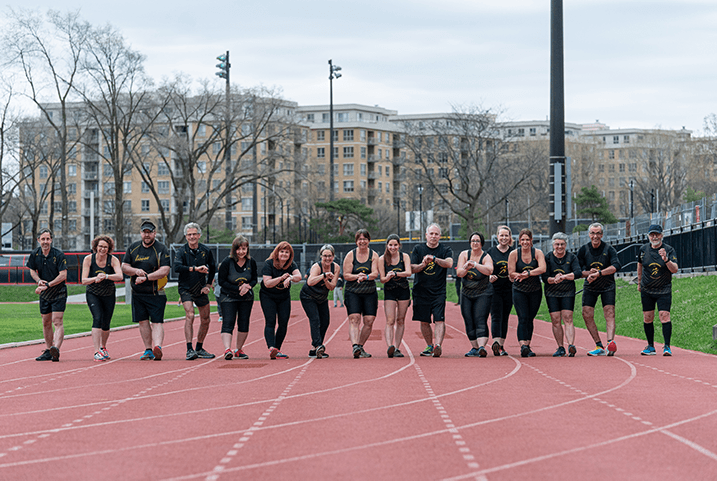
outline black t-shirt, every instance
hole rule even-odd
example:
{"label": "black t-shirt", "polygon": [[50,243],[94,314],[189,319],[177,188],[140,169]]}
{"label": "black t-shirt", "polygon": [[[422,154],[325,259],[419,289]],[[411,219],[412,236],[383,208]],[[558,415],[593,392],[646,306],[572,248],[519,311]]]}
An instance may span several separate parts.
{"label": "black t-shirt", "polygon": [[[123,259],[123,263],[129,264],[132,268],[144,270],[148,274],[156,271],[165,266],[170,266],[170,254],[168,249],[162,243],[155,241],[150,247],[145,247],[141,241],[137,241],[127,250]],[[157,280],[146,281],[136,285],[136,276],[131,276],[131,285],[133,293],[144,295],[165,295],[164,288],[167,282],[167,276]]]}
{"label": "black t-shirt", "polygon": [[[620,270],[621,266],[615,248],[601,241],[601,245],[597,249],[592,247],[592,243],[588,243],[580,248],[577,255],[580,266],[583,271],[589,271],[593,268],[603,270],[611,265],[616,267],[616,272]],[[585,282],[584,289],[595,293],[607,292],[615,289],[615,281],[614,274],[609,275],[604,275],[599,277],[591,283]]]}
{"label": "black t-shirt", "polygon": [[[174,269],[178,274],[178,289],[189,293],[194,296],[200,295],[203,288],[209,284],[214,279],[214,275],[216,271],[216,265],[212,251],[203,244],[199,243],[197,249],[192,250],[187,243],[176,251],[174,262]],[[196,271],[190,272],[190,267],[202,266],[205,265],[210,269],[207,275]]]}
{"label": "black t-shirt", "polygon": [[227,257],[221,263],[218,270],[218,282],[221,288],[221,296],[234,300],[247,301],[254,301],[254,294],[252,290],[248,291],[243,297],[239,293],[240,286],[247,283],[253,288],[258,283],[258,272],[256,263],[253,258],[246,259],[243,266],[239,266],[231,257]]}
{"label": "black t-shirt", "polygon": [[556,257],[552,251],[545,256],[546,266],[546,272],[541,275],[544,285],[545,297],[572,297],[576,295],[575,281],[564,280],[557,284],[548,284],[548,277],[554,277],[558,274],[562,274],[566,275],[572,272],[576,280],[582,277],[582,272],[576,255],[570,252],[566,252],[562,258]]}
{"label": "black t-shirt", "polygon": [[[60,273],[60,271],[67,270],[67,263],[63,252],[57,248],[51,247],[46,257],[42,253],[42,248],[38,247],[30,255],[26,263],[27,268],[37,271],[40,278],[48,283],[55,279]],[[49,287],[40,294],[41,298],[48,301],[53,300],[67,296],[67,289],[64,281],[54,286]]]}
{"label": "black t-shirt", "polygon": [[[440,266],[434,262],[430,262],[422,271],[415,274],[413,289],[413,293],[414,303],[416,299],[427,299],[431,300],[441,298],[445,299],[446,295],[446,277],[449,269]],[[431,255],[441,259],[452,258],[453,254],[450,246],[439,243],[437,247],[433,249],[429,248],[426,244],[420,244],[415,246],[411,254],[411,264],[420,264],[426,255]]]}
{"label": "black t-shirt", "polygon": [[[290,276],[295,270],[299,270],[297,264],[293,261],[288,268],[283,270],[274,268],[273,259],[267,259],[262,270],[262,276],[268,276],[272,278],[280,277],[287,272]],[[283,300],[290,297],[290,288],[285,288],[282,282],[272,288],[267,288],[262,281],[260,290],[260,294],[264,294],[278,300]]]}
{"label": "black t-shirt", "polygon": [[666,263],[658,253],[660,249],[665,248],[667,259],[672,262],[677,263],[676,253],[673,247],[664,243],[657,249],[652,248],[649,242],[642,246],[638,254],[637,259],[642,265],[641,291],[648,294],[657,295],[667,294],[671,293],[672,272],[667,268]]}

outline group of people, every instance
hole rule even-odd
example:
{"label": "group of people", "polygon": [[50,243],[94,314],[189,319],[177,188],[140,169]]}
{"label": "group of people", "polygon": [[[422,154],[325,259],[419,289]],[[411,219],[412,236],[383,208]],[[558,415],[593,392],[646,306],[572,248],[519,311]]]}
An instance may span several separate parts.
{"label": "group of people", "polygon": [[[576,293],[575,280],[583,277],[582,315],[596,346],[588,356],[614,355],[617,349],[615,342],[615,273],[621,268],[615,249],[602,241],[603,226],[597,222],[589,227],[590,242],[580,248],[576,255],[566,251],[568,236],[559,232],[552,237],[553,250],[546,255],[533,246],[531,230],[523,228],[518,235],[519,246],[513,250],[513,236],[509,226],[499,226],[496,236],[498,245],[484,251],[485,237],[477,231],[470,235],[470,249],[460,252],[455,275],[462,280],[461,310],[471,348],[466,357],[486,357],[489,334],[493,333],[491,349],[495,356],[504,356],[509,314],[514,305],[518,318],[517,334],[522,358],[536,356],[530,347],[534,320],[543,298],[542,281],[557,347],[553,357],[576,355],[573,315]],[[372,332],[378,309],[377,279],[384,285],[385,337],[387,357],[405,357],[401,350],[407,312],[413,298],[412,319],[420,323],[420,331],[427,345],[420,356],[441,357],[443,350],[447,274],[454,264],[451,246],[440,242],[441,228],[433,223],[425,231],[426,242],[416,246],[410,254],[402,252],[399,235],[391,234],[381,255],[369,247],[370,233],[360,228],[355,235],[356,247],[345,256],[341,267],[335,262],[336,252],[329,243],[320,247],[318,260],[312,264],[298,297],[309,320],[311,343],[308,356],[320,359],[328,357],[324,343],[330,320],[328,292],[336,292],[338,284],[345,281],[345,302],[353,358],[372,358],[364,347]],[[212,251],[199,242],[202,228],[194,222],[183,227],[186,243],[176,251],[174,262],[180,299],[185,311],[186,360],[215,358],[203,347],[210,325],[209,293],[217,282],[224,359],[248,359],[243,349],[248,334],[256,284],[260,282],[259,299],[265,322],[264,335],[270,359],[288,359],[281,349],[286,337],[291,310],[290,286],[302,279],[291,244],[281,241],[261,266],[261,279],[256,261],[250,256],[249,241],[239,234],[233,241],[229,255],[217,267]],[[92,241],[92,253],[83,259],[81,283],[87,286],[86,299],[92,318],[92,335],[95,361],[110,360],[107,345],[116,296],[115,283],[129,275],[133,323],[137,322],[144,349],[140,360],[162,360],[164,335],[165,288],[170,270],[169,248],[156,240],[156,227],[150,220],[141,223],[141,240],[129,246],[121,262],[113,253],[114,243],[110,236],[100,235]],[[641,293],[647,346],[642,355],[655,355],[653,315],[657,306],[664,339],[663,355],[671,356],[671,277],[678,269],[674,248],[662,242],[662,228],[656,224],[649,228],[649,241],[638,254],[638,288]],[[39,247],[28,257],[27,266],[37,284],[46,348],[37,360],[59,361],[64,332],[63,319],[67,296],[67,264],[63,252],[52,246],[53,234],[45,228],[38,235]],[[607,325],[606,345],[602,344],[594,319],[594,308],[600,298]],[[201,321],[194,344],[195,305]],[[412,292],[408,278],[413,276]]]}

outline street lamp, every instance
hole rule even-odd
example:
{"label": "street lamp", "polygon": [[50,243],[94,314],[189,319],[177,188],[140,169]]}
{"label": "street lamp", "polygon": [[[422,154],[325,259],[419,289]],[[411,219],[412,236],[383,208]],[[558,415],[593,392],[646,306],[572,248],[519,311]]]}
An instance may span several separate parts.
{"label": "street lamp", "polygon": [[420,233],[422,232],[423,228],[423,216],[422,199],[423,189],[422,184],[419,184],[417,189],[419,194],[419,240],[420,238]]}
{"label": "street lamp", "polygon": [[333,64],[331,58],[328,62],[329,66],[330,94],[330,163],[330,201],[334,201],[334,130],[333,99],[333,80],[334,78],[338,79],[343,75],[340,73],[341,67]]}
{"label": "street lamp", "polygon": [[[230,138],[231,134],[230,115],[231,111],[230,84],[230,71],[231,65],[229,61],[229,50],[215,58],[221,62],[215,66],[220,70],[215,73],[218,77],[225,80],[225,108],[226,142],[224,154],[225,170],[225,178],[228,183],[231,172],[231,159]],[[232,229],[231,195],[231,191],[227,190],[225,197],[225,229]]]}
{"label": "street lamp", "polygon": [[634,219],[634,203],[633,205],[634,199],[634,180],[630,180],[629,184],[630,190],[629,209],[630,207],[630,219]]}

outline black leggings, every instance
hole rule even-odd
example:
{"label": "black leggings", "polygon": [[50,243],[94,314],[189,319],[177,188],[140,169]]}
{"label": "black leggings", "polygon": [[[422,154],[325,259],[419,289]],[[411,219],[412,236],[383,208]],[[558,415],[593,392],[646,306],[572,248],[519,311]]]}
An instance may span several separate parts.
{"label": "black leggings", "polygon": [[105,331],[109,331],[111,321],[115,307],[116,299],[114,294],[107,296],[98,296],[88,292],[86,294],[86,300],[92,316],[93,320],[92,328],[96,328]]}
{"label": "black leggings", "polygon": [[506,339],[507,337],[509,316],[513,305],[513,294],[512,289],[508,289],[504,290],[494,289],[494,293],[492,298],[491,311],[491,331],[494,338]]}
{"label": "black leggings", "polygon": [[323,344],[325,336],[329,326],[330,318],[328,300],[320,301],[311,300],[311,299],[300,298],[302,306],[309,319],[310,330],[312,341],[312,346],[317,348]]}
{"label": "black leggings", "polygon": [[249,330],[250,318],[254,302],[252,301],[221,301],[218,304],[222,306],[222,324],[221,333],[227,333],[232,334],[236,324],[238,332],[247,333]]}
{"label": "black leggings", "polygon": [[474,341],[478,338],[488,337],[488,331],[487,320],[490,310],[492,296],[489,295],[479,296],[473,299],[463,295],[461,302],[461,311],[465,324],[467,336],[470,341]]}
{"label": "black leggings", "polygon": [[534,323],[534,319],[539,310],[542,299],[542,294],[541,290],[534,291],[529,293],[513,290],[513,299],[518,319],[518,326],[517,333],[519,341],[530,341],[532,338]]}
{"label": "black leggings", "polygon": [[291,301],[290,296],[282,300],[276,300],[260,292],[260,303],[265,319],[265,325],[264,334],[268,349],[274,347],[280,350],[286,335],[291,311]]}

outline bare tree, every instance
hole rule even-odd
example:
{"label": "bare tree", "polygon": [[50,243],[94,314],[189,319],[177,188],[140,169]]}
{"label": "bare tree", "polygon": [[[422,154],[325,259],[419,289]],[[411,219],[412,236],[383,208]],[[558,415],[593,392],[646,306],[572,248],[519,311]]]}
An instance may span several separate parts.
{"label": "bare tree", "polygon": [[656,211],[671,209],[681,204],[683,194],[687,186],[687,179],[690,149],[685,141],[673,132],[656,130],[644,136],[638,152],[638,157],[642,164],[641,175],[636,176],[636,184],[639,188],[638,201],[646,212],[651,212],[652,203],[654,194],[655,207]]}
{"label": "bare tree", "polygon": [[[17,168],[17,158],[13,156],[17,153],[17,127],[18,115],[12,107],[13,101],[15,94],[11,85],[0,85],[0,98],[2,103],[0,106],[0,226],[2,226],[5,214],[12,204],[13,195],[18,184],[19,172]],[[6,234],[0,229],[0,238]],[[12,226],[12,230],[17,226]]]}
{"label": "bare tree", "polygon": [[[57,171],[60,185],[65,185],[67,160],[74,143],[70,138],[71,121],[68,110],[68,105],[73,99],[74,89],[90,28],[89,24],[79,19],[79,12],[61,13],[50,9],[44,16],[29,10],[9,9],[9,26],[3,37],[3,43],[7,54],[11,57],[11,61],[19,67],[26,80],[28,91],[26,95],[40,110],[42,116],[56,136],[58,142],[59,166]],[[58,190],[61,198],[62,231],[61,242],[63,248],[67,248],[67,237],[69,224],[68,213],[68,192],[62,188]],[[54,214],[54,188],[51,193],[50,220],[51,224]],[[50,99],[54,99],[57,103],[49,103]]]}
{"label": "bare tree", "polygon": [[476,107],[455,110],[441,119],[428,122],[407,121],[403,123],[406,134],[406,146],[415,164],[415,180],[431,190],[423,196],[435,196],[455,214],[466,223],[469,231],[475,230],[486,212],[504,204],[505,200],[516,194],[522,195],[522,188],[530,185],[539,166],[545,165],[546,159],[521,154],[514,139],[502,133],[502,126],[498,119],[498,111]]}

